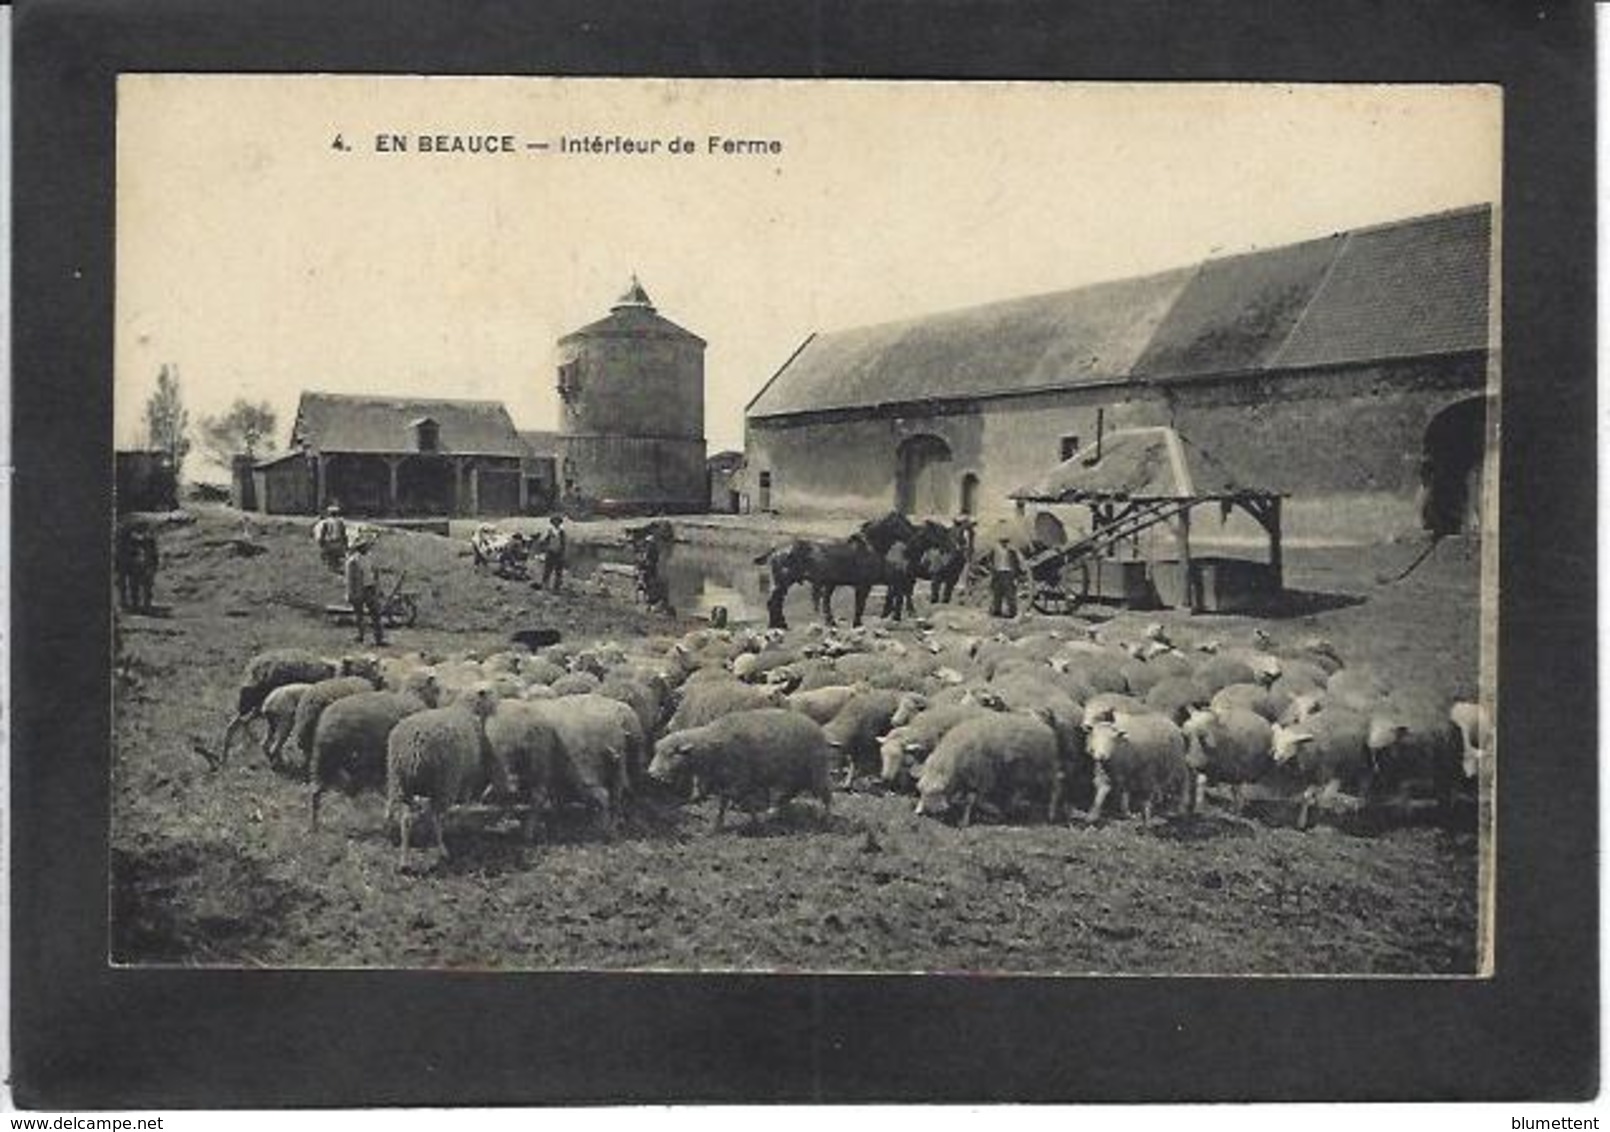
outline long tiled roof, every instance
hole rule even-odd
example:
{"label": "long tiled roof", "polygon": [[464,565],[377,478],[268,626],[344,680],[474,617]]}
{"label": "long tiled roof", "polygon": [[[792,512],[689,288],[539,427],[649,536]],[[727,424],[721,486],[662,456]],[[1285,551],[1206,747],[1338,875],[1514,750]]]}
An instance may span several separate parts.
{"label": "long tiled roof", "polygon": [[404,453],[416,451],[415,424],[425,417],[438,424],[437,451],[445,454],[525,457],[528,451],[502,402],[491,401],[405,398],[305,392],[301,397],[292,436],[292,446],[302,445],[315,452],[382,453]]}
{"label": "long tiled roof", "polygon": [[929,400],[964,399],[1112,381],[1169,381],[1248,372],[1486,349],[1488,345],[1487,308],[1491,209],[1483,205],[1220,259],[1184,269],[889,323],[814,335],[749,403],[748,415],[758,417]]}

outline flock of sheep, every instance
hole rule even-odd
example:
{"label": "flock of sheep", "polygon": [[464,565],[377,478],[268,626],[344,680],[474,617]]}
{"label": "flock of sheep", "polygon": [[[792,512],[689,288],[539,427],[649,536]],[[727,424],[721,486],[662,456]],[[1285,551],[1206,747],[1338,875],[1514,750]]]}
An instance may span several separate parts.
{"label": "flock of sheep", "polygon": [[808,795],[829,809],[834,788],[853,788],[858,775],[916,796],[916,812],[969,823],[977,812],[1012,821],[1030,813],[1054,822],[1076,811],[1088,820],[1138,809],[1147,822],[1163,807],[1193,812],[1210,783],[1227,786],[1237,812],[1250,783],[1296,801],[1298,828],[1343,792],[1362,803],[1429,793],[1446,805],[1479,775],[1491,730],[1483,707],[1394,688],[1368,667],[1347,665],[1334,647],[1319,638],[1280,645],[1260,630],[1244,645],[1176,646],[1158,624],[1136,639],[1017,621],[1000,633],[966,610],[944,611],[932,621],[841,631],[814,625],[799,630],[699,629],[675,638],[438,657],[421,653],[327,659],[303,650],[270,650],[249,661],[217,766],[224,764],[235,735],[253,719],[267,719],[262,746],[272,766],[307,778],[313,827],[326,791],[385,790],[387,824],[397,830],[405,869],[415,823],[426,814],[444,858],[443,815],[457,805],[510,806],[533,838],[559,806],[586,806],[607,830],[640,797],[718,798],[718,829],[730,804],[758,813]]}

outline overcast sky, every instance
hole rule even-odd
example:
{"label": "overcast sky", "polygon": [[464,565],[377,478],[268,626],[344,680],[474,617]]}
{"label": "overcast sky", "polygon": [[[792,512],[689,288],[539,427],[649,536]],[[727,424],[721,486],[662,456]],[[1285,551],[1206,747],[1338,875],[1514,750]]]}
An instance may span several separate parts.
{"label": "overcast sky", "polygon": [[[1474,202],[1499,201],[1501,104],[1496,88],[1444,87],[409,78],[125,75],[119,82],[116,375],[117,442],[132,443],[161,364],[177,364],[191,419],[223,410],[237,395],[272,403],[284,442],[300,390],[502,399],[520,427],[556,427],[555,339],[605,313],[636,271],[662,314],[708,340],[706,426],[711,450],[741,446],[743,406],[811,332],[923,314],[1145,272]],[[419,153],[418,134],[513,135],[514,154]],[[598,135],[662,140],[650,155],[561,154],[561,138]],[[709,136],[780,141],[781,154],[709,154]],[[380,133],[406,135],[409,153],[376,152]],[[665,141],[692,138],[695,154],[669,154]]]}

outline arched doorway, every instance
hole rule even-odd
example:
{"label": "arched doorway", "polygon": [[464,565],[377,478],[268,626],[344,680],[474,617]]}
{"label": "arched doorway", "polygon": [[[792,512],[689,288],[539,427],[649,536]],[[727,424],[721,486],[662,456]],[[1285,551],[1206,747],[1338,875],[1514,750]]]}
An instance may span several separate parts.
{"label": "arched doorway", "polygon": [[1420,466],[1422,523],[1427,530],[1435,534],[1479,532],[1480,525],[1486,425],[1486,397],[1478,396],[1452,403],[1436,414],[1426,428]]}
{"label": "arched doorway", "polygon": [[912,437],[902,442],[897,450],[896,506],[902,513],[917,515],[948,514],[950,510],[949,478],[944,467],[951,459],[951,452],[945,441],[936,436],[925,434]]}
{"label": "arched doorway", "polygon": [[974,516],[978,513],[978,498],[980,482],[979,476],[970,472],[962,477],[960,489],[961,498],[960,503],[960,510],[963,515]]}

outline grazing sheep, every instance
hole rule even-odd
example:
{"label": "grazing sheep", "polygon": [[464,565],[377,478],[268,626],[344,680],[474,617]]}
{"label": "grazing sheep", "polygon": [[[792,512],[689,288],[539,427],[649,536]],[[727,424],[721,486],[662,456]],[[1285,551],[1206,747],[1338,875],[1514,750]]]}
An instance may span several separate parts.
{"label": "grazing sheep", "polygon": [[653,736],[661,720],[662,701],[655,691],[639,682],[611,673],[599,686],[597,694],[624,704],[633,711],[644,736]]}
{"label": "grazing sheep", "polygon": [[804,715],[820,725],[828,723],[856,693],[870,690],[870,684],[843,684],[827,686],[789,695],[786,700],[786,707]]}
{"label": "grazing sheep", "polygon": [[1367,796],[1373,772],[1373,763],[1369,750],[1371,723],[1367,716],[1344,707],[1329,706],[1292,727],[1278,723],[1272,731],[1272,757],[1277,766],[1286,768],[1303,788],[1297,822],[1298,829],[1307,828],[1312,806],[1330,802],[1344,786],[1351,787],[1359,799]]}
{"label": "grazing sheep", "polygon": [[917,784],[918,800],[915,813],[935,817],[946,813],[957,799],[962,805],[960,826],[967,827],[979,802],[1007,810],[1016,797],[1025,794],[1046,804],[1047,821],[1055,821],[1060,808],[1062,784],[1057,735],[1045,721],[1027,713],[991,713],[961,722],[947,731],[924,763]]}
{"label": "grazing sheep", "polygon": [[1234,684],[1222,689],[1212,697],[1209,706],[1215,712],[1237,708],[1253,711],[1271,723],[1277,722],[1290,704],[1290,699],[1279,694],[1272,688],[1266,688],[1257,684]]}
{"label": "grazing sheep", "polygon": [[259,713],[267,720],[268,728],[262,742],[262,749],[272,767],[278,768],[280,752],[294,730],[297,707],[303,695],[312,685],[307,683],[294,683],[280,686],[269,693],[263,702]]}
{"label": "grazing sheep", "polygon": [[900,707],[905,694],[885,689],[869,689],[855,693],[824,728],[827,741],[843,760],[844,786],[850,786],[858,766],[869,768],[877,765],[879,756],[879,737],[888,731],[891,720]]}
{"label": "grazing sheep", "polygon": [[226,727],[221,752],[213,766],[218,769],[226,763],[233,738],[238,731],[259,715],[265,699],[275,688],[292,683],[315,683],[341,673],[348,662],[328,660],[304,649],[273,649],[253,656],[246,664],[237,697],[237,713]]}
{"label": "grazing sheep", "polygon": [[1122,663],[1093,656],[1071,658],[1063,669],[1067,676],[1083,684],[1098,694],[1129,694],[1130,688],[1122,669]]}
{"label": "grazing sheep", "polygon": [[599,677],[590,671],[579,670],[567,674],[554,681],[550,686],[557,696],[562,697],[595,693],[602,686]]}
{"label": "grazing sheep", "polygon": [[1431,793],[1445,814],[1452,810],[1456,788],[1465,775],[1462,766],[1464,747],[1461,733],[1441,703],[1428,696],[1399,694],[1386,703],[1380,713],[1372,717],[1368,744],[1373,767],[1372,787],[1379,792],[1392,792],[1400,804],[1406,806],[1411,792],[1416,786]]}
{"label": "grazing sheep", "polygon": [[1130,694],[1144,698],[1159,683],[1169,678],[1163,670],[1141,660],[1130,660],[1121,666],[1120,670]]}
{"label": "grazing sheep", "polygon": [[1186,762],[1186,741],[1178,726],[1160,715],[1144,715],[1120,715],[1111,722],[1097,724],[1090,733],[1089,752],[1095,766],[1095,792],[1088,818],[1098,820],[1106,799],[1115,788],[1119,792],[1120,810],[1126,814],[1138,800],[1145,823],[1151,823],[1155,804],[1181,798],[1188,813],[1194,809],[1194,776]]}
{"label": "grazing sheep", "polygon": [[1449,719],[1460,732],[1463,752],[1462,759],[1462,771],[1467,778],[1476,778],[1490,751],[1492,734],[1490,717],[1484,704],[1467,701],[1457,701],[1449,709]]}
{"label": "grazing sheep", "polygon": [[948,731],[963,722],[991,711],[976,703],[958,703],[929,708],[902,722],[896,715],[892,729],[880,739],[881,774],[884,782],[892,786],[902,785],[911,778],[916,767],[924,761]]}
{"label": "grazing sheep", "polygon": [[1085,703],[1082,719],[1082,724],[1087,731],[1099,723],[1109,722],[1119,714],[1139,715],[1144,714],[1155,714],[1149,704],[1130,695],[1118,693],[1102,693],[1093,697]]}
{"label": "grazing sheep", "polygon": [[1211,698],[1197,682],[1188,678],[1170,677],[1156,683],[1145,696],[1145,703],[1152,711],[1169,719],[1176,724],[1182,724],[1192,711],[1205,706]]}
{"label": "grazing sheep", "polygon": [[1197,667],[1192,678],[1208,699],[1226,686],[1243,683],[1261,683],[1258,672],[1244,660],[1220,654],[1212,657]]}
{"label": "grazing sheep", "polygon": [[715,794],[719,800],[715,828],[721,830],[728,804],[759,804],[769,810],[774,800],[779,808],[799,793],[809,793],[821,801],[825,811],[831,808],[829,769],[831,752],[821,726],[798,713],[777,707],[733,712],[705,726],[668,734],[658,742],[649,770],[650,776],[669,782],[690,773],[705,794]]}
{"label": "grazing sheep", "polygon": [[577,779],[565,754],[557,730],[547,713],[524,701],[500,701],[485,722],[486,739],[493,759],[508,770],[515,795],[529,807],[522,827],[527,840],[534,840],[540,823],[539,812],[551,810],[557,793],[585,799],[583,784]]}
{"label": "grazing sheep", "polygon": [[507,768],[497,761],[485,739],[485,719],[495,711],[497,700],[485,686],[465,691],[452,706],[425,710],[404,718],[392,730],[387,741],[387,786],[386,823],[397,825],[400,839],[399,869],[406,870],[416,807],[421,802],[430,816],[441,858],[448,857],[443,835],[444,818],[449,807],[478,800],[490,792],[509,796],[514,790]]}
{"label": "grazing sheep", "polygon": [[529,701],[523,706],[542,715],[556,734],[564,760],[563,773],[559,781],[570,797],[591,807],[605,832],[612,830],[620,817],[628,790],[639,776],[648,743],[632,710],[622,703],[593,693],[542,701]]}
{"label": "grazing sheep", "polygon": [[567,670],[562,666],[545,657],[536,656],[519,657],[518,674],[528,681],[543,685],[550,685],[567,674]]}
{"label": "grazing sheep", "polygon": [[1392,687],[1384,678],[1366,665],[1355,668],[1340,669],[1332,675],[1326,685],[1326,697],[1330,704],[1367,713],[1374,711],[1392,694]]}
{"label": "grazing sheep", "polygon": [[351,797],[363,788],[383,789],[386,779],[388,739],[395,726],[409,716],[438,705],[438,689],[430,672],[415,673],[405,691],[364,691],[338,699],[327,706],[317,719],[309,767],[312,790],[310,797],[310,825],[319,828],[321,796],[331,787],[338,787]]}
{"label": "grazing sheep", "polygon": [[782,706],[786,696],[778,688],[744,684],[727,678],[715,683],[683,684],[680,701],[667,727],[668,732],[687,730],[709,724],[724,715],[738,711]]}
{"label": "grazing sheep", "polygon": [[1193,711],[1180,729],[1187,742],[1186,762],[1191,769],[1211,782],[1228,783],[1231,787],[1234,809],[1239,814],[1244,806],[1243,785],[1260,781],[1274,766],[1272,754],[1273,737],[1272,726],[1264,716],[1243,707],[1229,706],[1221,710]]}
{"label": "grazing sheep", "polygon": [[327,707],[345,697],[375,690],[377,682],[366,677],[356,676],[343,676],[313,683],[299,699],[293,726],[293,735],[301,758],[297,769],[305,774],[311,761],[317,724],[320,716]]}

